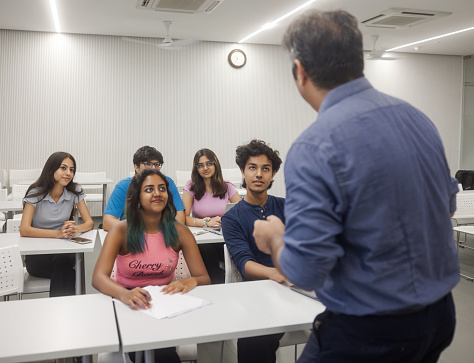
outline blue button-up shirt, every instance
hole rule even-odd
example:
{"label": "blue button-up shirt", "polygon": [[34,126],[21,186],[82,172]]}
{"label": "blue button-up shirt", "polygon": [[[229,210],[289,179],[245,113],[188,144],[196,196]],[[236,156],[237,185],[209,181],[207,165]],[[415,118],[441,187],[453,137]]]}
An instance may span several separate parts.
{"label": "blue button-up shirt", "polygon": [[360,78],[331,90],[322,101],[317,120],[292,144],[285,163],[285,176],[287,195],[285,208],[286,230],[284,237],[285,246],[280,257],[280,263],[284,273],[292,282],[304,288],[314,290],[329,310],[352,315],[384,314],[427,305],[447,294],[459,280],[459,265],[449,214],[454,212],[457,183],[450,175],[440,137],[434,125],[425,115],[405,102],[376,91],[365,78]]}

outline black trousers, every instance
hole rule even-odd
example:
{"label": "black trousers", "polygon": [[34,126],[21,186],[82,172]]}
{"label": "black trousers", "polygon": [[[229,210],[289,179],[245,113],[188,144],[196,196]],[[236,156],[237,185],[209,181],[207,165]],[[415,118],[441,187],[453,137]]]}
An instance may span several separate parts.
{"label": "black trousers", "polygon": [[246,338],[240,338],[237,343],[238,361],[240,363],[276,363],[276,352],[279,347],[279,341],[285,333],[283,333],[269,335],[252,337]]}
{"label": "black trousers", "polygon": [[[154,362],[157,363],[180,363],[181,361],[176,351],[176,347],[171,347],[169,348],[155,349],[154,352]],[[135,352],[130,352],[129,354],[131,362],[135,362]]]}
{"label": "black trousers", "polygon": [[223,250],[223,243],[214,243],[210,244],[197,244],[202,258],[211,280],[211,284],[220,284],[225,282],[225,275],[224,270],[220,268],[220,261],[224,261]]}
{"label": "black trousers", "polygon": [[75,254],[49,254],[47,255],[29,255],[25,256],[25,261],[27,272],[33,276],[51,279],[50,288],[50,296],[52,297],[74,295],[75,293]]}
{"label": "black trousers", "polygon": [[326,311],[316,317],[313,327],[313,331],[303,352],[297,363],[340,363],[344,362],[357,363],[381,362],[388,363],[398,362],[403,363],[436,363],[442,351],[451,343],[455,328],[455,310],[451,292],[443,298],[419,311],[412,313],[377,316],[365,316],[361,317],[334,313]]}

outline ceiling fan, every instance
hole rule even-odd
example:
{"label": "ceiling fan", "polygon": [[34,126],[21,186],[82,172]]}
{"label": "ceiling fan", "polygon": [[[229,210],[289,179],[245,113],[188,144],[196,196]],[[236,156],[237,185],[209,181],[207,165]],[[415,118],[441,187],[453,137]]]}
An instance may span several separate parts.
{"label": "ceiling fan", "polygon": [[196,43],[200,41],[193,39],[186,39],[174,40],[170,37],[169,33],[169,29],[172,22],[170,21],[163,21],[166,31],[166,35],[164,39],[163,39],[161,43],[155,43],[146,41],[142,41],[137,39],[126,37],[122,37],[123,40],[131,42],[143,44],[150,45],[158,47],[162,49],[173,50],[177,50]]}
{"label": "ceiling fan", "polygon": [[373,35],[371,36],[372,42],[372,47],[371,51],[364,57],[368,60],[395,60],[400,58],[395,57],[385,56],[385,51],[376,49],[376,44],[379,37],[378,35]]}

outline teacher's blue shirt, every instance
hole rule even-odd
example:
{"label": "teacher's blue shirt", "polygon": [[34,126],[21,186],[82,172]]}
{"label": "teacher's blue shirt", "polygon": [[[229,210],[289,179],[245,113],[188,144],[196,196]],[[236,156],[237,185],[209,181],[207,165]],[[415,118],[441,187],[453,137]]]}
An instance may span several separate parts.
{"label": "teacher's blue shirt", "polygon": [[427,305],[449,293],[459,280],[459,265],[449,214],[454,212],[457,183],[450,175],[440,137],[433,123],[421,112],[403,101],[379,92],[363,77],[330,90],[322,102],[317,119],[292,145],[285,163],[286,201],[285,207],[286,229],[284,237],[285,246],[279,259],[284,273],[292,282],[304,288],[314,290],[329,310],[353,315],[385,314]]}

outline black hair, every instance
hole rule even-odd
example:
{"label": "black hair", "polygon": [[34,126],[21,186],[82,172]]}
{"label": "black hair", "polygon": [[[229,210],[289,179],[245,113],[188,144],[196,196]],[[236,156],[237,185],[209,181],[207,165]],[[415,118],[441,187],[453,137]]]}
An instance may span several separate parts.
{"label": "black hair", "polygon": [[[282,161],[279,156],[279,152],[269,147],[264,141],[255,139],[248,144],[237,147],[236,152],[236,162],[242,172],[245,170],[245,166],[249,158],[261,155],[266,155],[272,164],[272,171],[276,173],[279,169],[281,165]],[[246,188],[246,183],[244,178],[242,185],[243,188]],[[270,189],[273,183],[273,179],[268,188]]]}
{"label": "black hair", "polygon": [[139,163],[148,162],[153,160],[157,160],[162,166],[164,162],[162,154],[156,149],[154,147],[148,146],[141,146],[135,153],[133,157],[133,163],[138,166],[141,164]]}
{"label": "black hair", "polygon": [[363,55],[362,36],[358,26],[358,21],[354,16],[343,10],[336,11],[322,12],[315,10],[308,10],[292,22],[288,28],[283,38],[283,47],[289,51],[293,69],[293,74],[296,78],[296,68],[294,63],[297,58],[315,86],[319,88],[329,90],[349,81],[363,76],[364,62]]}
{"label": "black hair", "polygon": [[[74,158],[71,154],[64,152],[56,152],[49,156],[37,181],[30,185],[26,192],[25,196],[32,197],[40,196],[40,200],[38,202],[44,199],[54,187],[55,183],[54,174],[59,168],[61,165],[63,160],[68,158],[72,160],[74,169],[73,178],[77,171],[76,162]],[[81,187],[71,179],[71,181],[64,188],[78,196],[84,193]],[[33,194],[29,195],[29,191],[37,189]]]}

